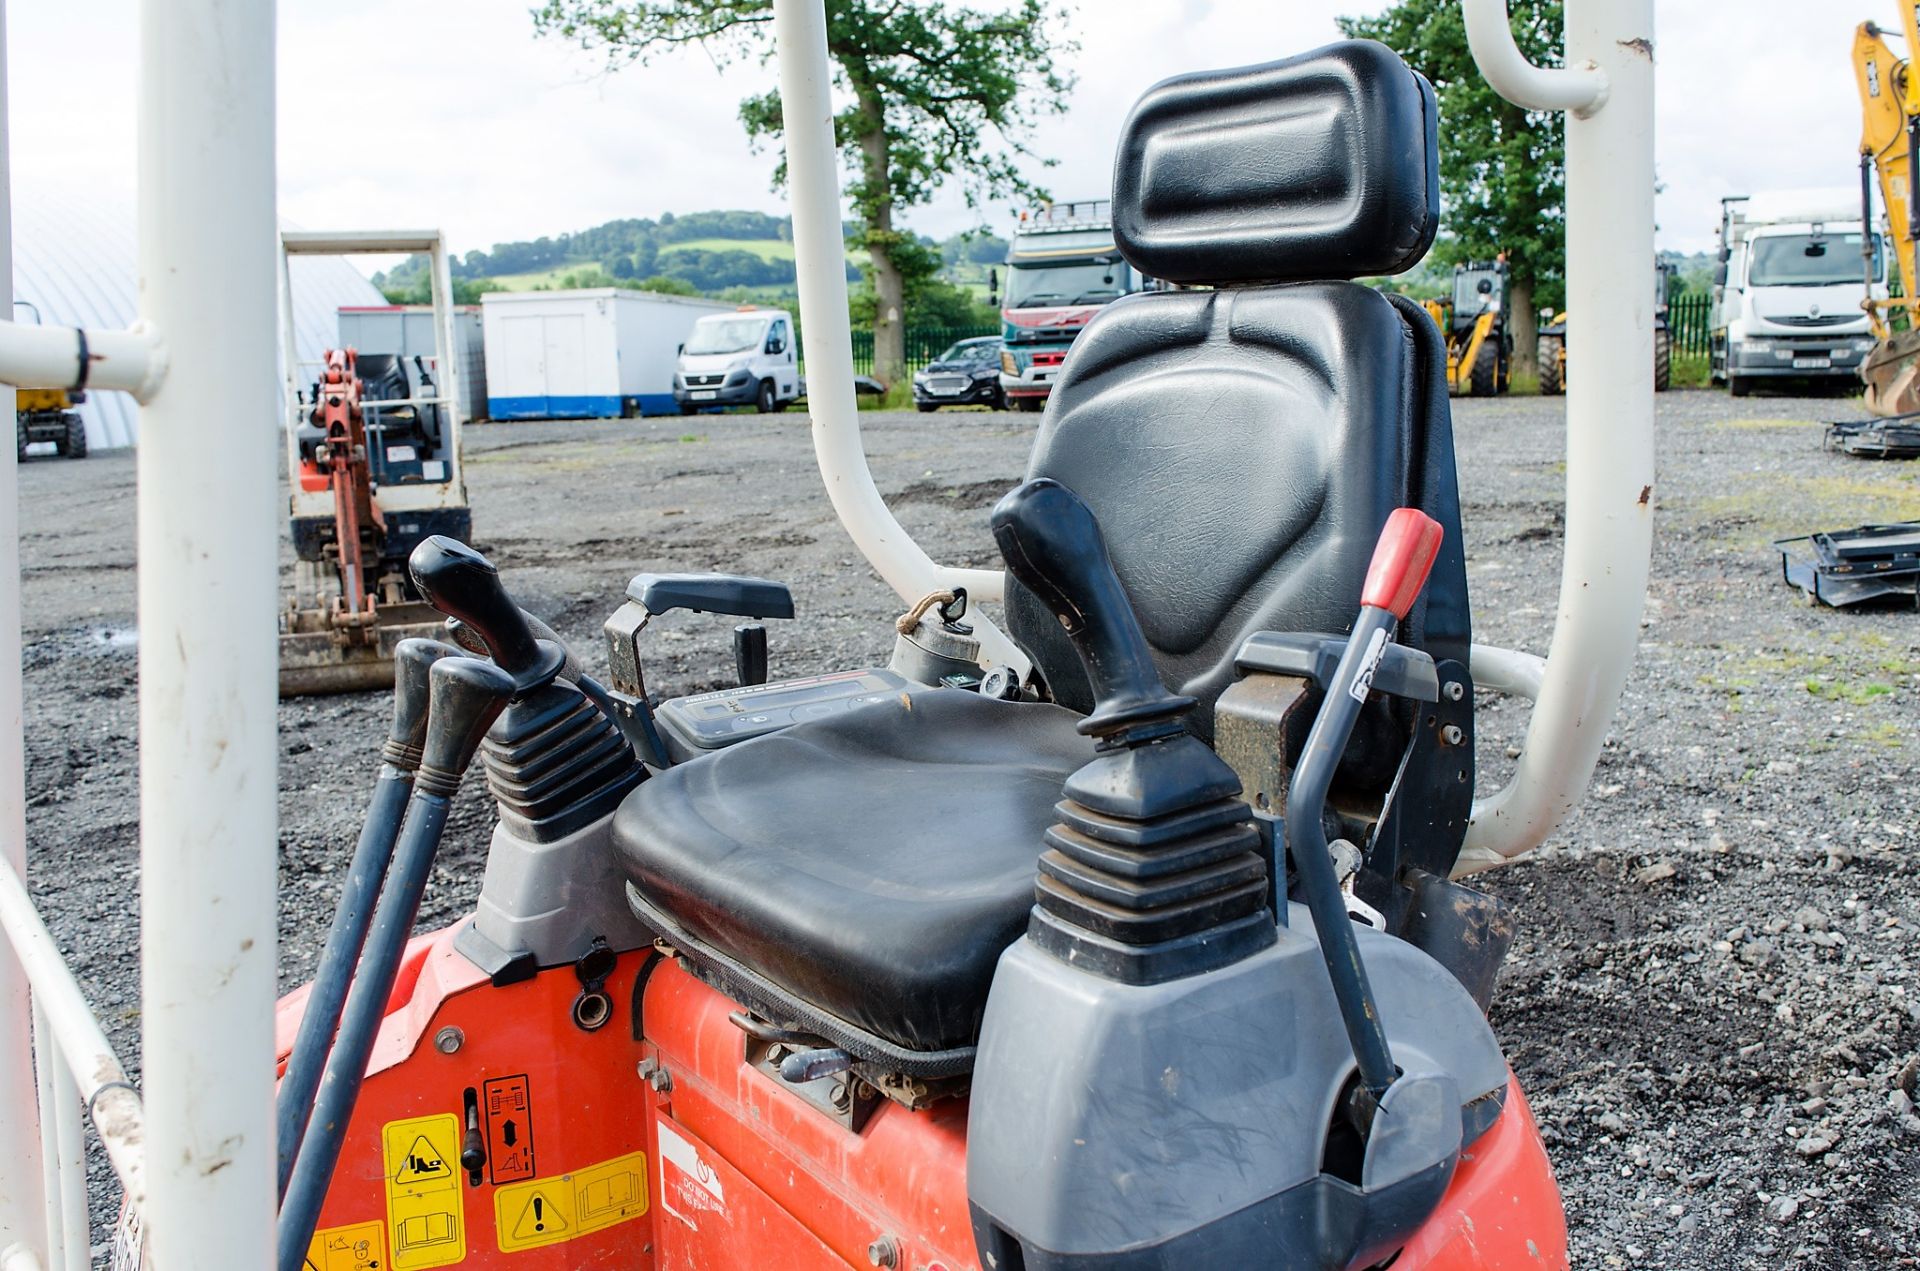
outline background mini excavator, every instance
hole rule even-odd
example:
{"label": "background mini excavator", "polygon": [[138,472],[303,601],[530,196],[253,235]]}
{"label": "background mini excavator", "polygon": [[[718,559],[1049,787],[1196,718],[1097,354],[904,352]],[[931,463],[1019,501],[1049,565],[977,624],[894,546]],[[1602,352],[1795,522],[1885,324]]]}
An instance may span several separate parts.
{"label": "background mini excavator", "polygon": [[286,349],[291,534],[295,558],[293,591],[281,616],[280,687],[282,696],[378,688],[392,684],[394,647],[404,638],[441,635],[440,616],[418,596],[404,566],[409,554],[424,538],[437,534],[466,542],[472,531],[460,454],[457,370],[451,351],[446,265],[438,231],[375,234],[283,233],[283,326],[292,331],[290,285],[284,268],[287,255],[422,252],[431,255],[436,360],[431,371],[420,357],[330,349],[315,380],[302,392],[293,348]]}

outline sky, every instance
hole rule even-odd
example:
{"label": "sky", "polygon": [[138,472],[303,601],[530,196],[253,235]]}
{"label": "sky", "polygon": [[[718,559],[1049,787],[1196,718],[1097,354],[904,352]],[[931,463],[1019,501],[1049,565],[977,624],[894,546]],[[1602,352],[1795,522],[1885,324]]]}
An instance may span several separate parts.
{"label": "sky", "polygon": [[[787,211],[768,181],[775,159],[749,148],[735,113],[741,97],[773,86],[773,70],[750,59],[723,67],[697,49],[609,73],[599,55],[534,35],[529,0],[283,0],[279,5],[279,193],[282,218],[307,228],[441,227],[455,252],[589,227],[613,218],[724,208]],[[1866,0],[1830,7],[1801,0],[1661,0],[1656,31],[1659,246],[1686,253],[1711,247],[1720,196],[1759,189],[1855,185],[1859,108],[1847,56],[1855,24],[1868,16],[1893,25],[1893,5]],[[1083,0],[1061,10],[1081,48],[1068,63],[1079,79],[1067,113],[1042,121],[1030,144],[1058,166],[1033,173],[1060,199],[1106,194],[1117,127],[1140,90],[1168,74],[1280,58],[1337,38],[1336,15],[1378,11],[1380,0]],[[117,194],[132,187],[137,7],[135,0],[15,0],[7,6],[11,151],[15,188],[85,184]],[[980,226],[1005,232],[1013,208],[969,209],[955,190],[904,216],[907,227],[937,237]]]}

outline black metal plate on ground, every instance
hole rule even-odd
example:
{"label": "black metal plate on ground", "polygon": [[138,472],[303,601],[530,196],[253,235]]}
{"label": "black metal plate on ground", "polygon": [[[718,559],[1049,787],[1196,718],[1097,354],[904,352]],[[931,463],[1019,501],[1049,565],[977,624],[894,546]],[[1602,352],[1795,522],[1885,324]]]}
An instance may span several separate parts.
{"label": "black metal plate on ground", "polygon": [[1860,457],[1899,459],[1920,457],[1920,415],[1910,414],[1884,419],[1834,421],[1827,424],[1822,448],[1830,451],[1837,450]]}
{"label": "black metal plate on ground", "polygon": [[1903,600],[1920,607],[1920,521],[1871,525],[1774,541],[1773,546],[1780,551],[1784,579],[1816,601],[1838,608],[1872,601]]}

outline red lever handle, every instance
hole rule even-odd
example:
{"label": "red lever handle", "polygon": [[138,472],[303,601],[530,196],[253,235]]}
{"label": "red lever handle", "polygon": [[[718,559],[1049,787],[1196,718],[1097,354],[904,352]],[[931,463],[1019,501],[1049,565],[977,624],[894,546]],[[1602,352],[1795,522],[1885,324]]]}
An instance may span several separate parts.
{"label": "red lever handle", "polygon": [[1443,538],[1443,529],[1437,521],[1415,508],[1399,508],[1390,515],[1378,541],[1371,561],[1362,594],[1363,605],[1389,610],[1398,619],[1404,619],[1427,580]]}

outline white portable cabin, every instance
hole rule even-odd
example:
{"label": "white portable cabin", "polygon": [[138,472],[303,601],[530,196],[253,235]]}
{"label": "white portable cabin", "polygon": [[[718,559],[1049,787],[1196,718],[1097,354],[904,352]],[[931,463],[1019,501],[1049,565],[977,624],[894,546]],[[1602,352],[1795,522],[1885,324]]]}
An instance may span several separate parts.
{"label": "white portable cabin", "polygon": [[482,295],[485,352],[489,373],[487,413],[494,420],[615,417],[631,414],[677,413],[671,390],[678,351],[694,322],[708,313],[731,311],[735,306],[713,301],[611,288]]}
{"label": "white portable cabin", "polygon": [[[341,305],[337,314],[337,343],[361,353],[397,354],[408,359],[419,355],[437,376],[432,306],[428,305]],[[461,392],[460,411],[463,422],[484,416],[487,391],[482,315],[479,305],[454,306],[450,312],[453,346],[449,356],[456,359]]]}

